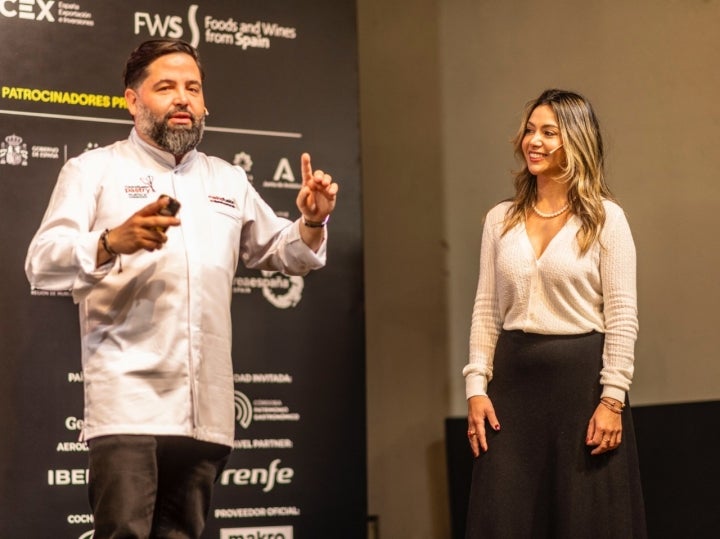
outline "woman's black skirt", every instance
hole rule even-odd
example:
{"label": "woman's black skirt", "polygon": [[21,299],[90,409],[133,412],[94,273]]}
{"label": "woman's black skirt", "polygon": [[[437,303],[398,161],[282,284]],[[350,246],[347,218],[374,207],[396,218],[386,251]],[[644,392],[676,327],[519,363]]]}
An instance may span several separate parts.
{"label": "woman's black skirt", "polygon": [[589,421],[598,405],[601,393],[599,374],[602,364],[604,335],[596,332],[581,335],[559,336],[528,334],[521,331],[502,331],[497,344],[494,362],[494,375],[488,391],[501,426],[499,433],[487,428],[489,451],[475,460],[468,510],[467,539],[502,539],[541,538],[545,539],[646,538],[645,517],[634,431],[629,406],[622,413],[623,432],[621,445],[614,450],[594,457],[585,442]]}

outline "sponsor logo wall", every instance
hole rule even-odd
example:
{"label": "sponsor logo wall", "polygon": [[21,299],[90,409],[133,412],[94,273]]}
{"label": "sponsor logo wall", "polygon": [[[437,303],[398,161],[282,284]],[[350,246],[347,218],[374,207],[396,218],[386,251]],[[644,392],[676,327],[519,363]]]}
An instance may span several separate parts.
{"label": "sponsor logo wall", "polygon": [[[355,12],[355,2],[325,0],[309,3],[278,0],[188,2],[116,0],[0,0],[0,235],[4,261],[0,266],[0,306],[2,374],[0,385],[0,537],[91,538],[93,524],[87,500],[87,446],[79,440],[83,411],[77,309],[67,294],[43,292],[31,295],[23,270],[26,249],[42,217],[59,170],[68,158],[127,137],[132,125],[124,102],[121,72],[128,54],[142,40],[160,36],[186,39],[198,48],[206,71],[205,96],[210,114],[201,150],[243,168],[256,189],[281,216],[298,218],[295,200],[300,184],[299,154],[310,151],[314,166],[330,171],[341,185],[340,201],[330,223],[328,266],[303,278],[239,268],[233,284],[233,356],[235,376],[236,437],[232,457],[218,481],[205,538],[358,538],[366,536],[364,331]],[[152,178],[127,178],[128,196],[146,197],[152,189]]]}

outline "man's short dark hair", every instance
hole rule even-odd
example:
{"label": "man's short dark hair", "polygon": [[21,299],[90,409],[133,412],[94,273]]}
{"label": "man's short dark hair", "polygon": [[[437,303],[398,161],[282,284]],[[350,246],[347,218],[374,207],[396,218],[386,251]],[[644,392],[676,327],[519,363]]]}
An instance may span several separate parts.
{"label": "man's short dark hair", "polygon": [[123,75],[125,88],[131,88],[136,89],[144,80],[147,76],[147,67],[154,61],[164,55],[175,53],[184,53],[190,55],[195,61],[200,71],[201,76],[201,80],[204,80],[204,73],[197,50],[188,43],[182,40],[164,38],[149,40],[142,43],[131,53],[126,64]]}

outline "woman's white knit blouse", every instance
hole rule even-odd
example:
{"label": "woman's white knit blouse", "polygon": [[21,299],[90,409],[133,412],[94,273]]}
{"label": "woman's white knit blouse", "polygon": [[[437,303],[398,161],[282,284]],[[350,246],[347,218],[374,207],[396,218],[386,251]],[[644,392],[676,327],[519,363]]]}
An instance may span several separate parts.
{"label": "woman's white knit blouse", "polygon": [[486,216],[481,247],[479,281],[472,316],[469,363],[462,369],[466,380],[466,397],[486,394],[488,382],[492,379],[494,350],[501,328],[539,334],[560,335],[582,334],[594,330],[605,334],[602,369],[599,380],[603,387],[603,395],[623,401],[632,381],[635,343],[638,331],[636,289],[636,256],[634,242],[623,210],[615,202],[605,201],[606,220],[602,229],[599,242],[595,242],[585,254],[581,255],[576,238],[581,222],[574,214],[551,241],[541,256],[537,259],[523,221],[502,235],[504,217],[511,203],[503,202],[491,209]]}

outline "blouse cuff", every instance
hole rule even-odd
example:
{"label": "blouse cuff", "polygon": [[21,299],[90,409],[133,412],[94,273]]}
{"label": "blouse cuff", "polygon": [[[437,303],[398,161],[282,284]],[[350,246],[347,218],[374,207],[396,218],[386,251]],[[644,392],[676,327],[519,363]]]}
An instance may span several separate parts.
{"label": "blouse cuff", "polygon": [[474,396],[487,395],[487,387],[488,383],[485,375],[474,373],[466,375],[466,400]]}
{"label": "blouse cuff", "polygon": [[622,389],[614,386],[604,385],[603,388],[601,397],[607,397],[612,398],[621,402],[621,403],[625,403],[626,397],[626,392]]}

